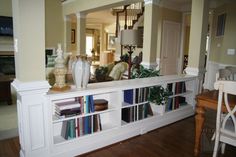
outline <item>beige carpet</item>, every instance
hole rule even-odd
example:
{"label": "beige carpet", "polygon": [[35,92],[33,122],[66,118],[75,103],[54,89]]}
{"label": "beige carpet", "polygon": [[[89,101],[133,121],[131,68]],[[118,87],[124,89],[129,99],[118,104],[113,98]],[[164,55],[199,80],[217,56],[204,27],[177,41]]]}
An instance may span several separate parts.
{"label": "beige carpet", "polygon": [[15,104],[11,105],[7,105],[7,103],[5,102],[0,102],[0,140],[9,138],[13,137],[18,136],[17,121],[17,111],[16,106]]}

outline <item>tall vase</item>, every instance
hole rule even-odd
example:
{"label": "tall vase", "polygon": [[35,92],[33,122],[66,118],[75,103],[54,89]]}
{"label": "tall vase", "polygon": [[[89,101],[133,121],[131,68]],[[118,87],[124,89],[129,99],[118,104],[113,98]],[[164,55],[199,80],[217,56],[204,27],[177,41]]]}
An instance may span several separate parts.
{"label": "tall vase", "polygon": [[90,63],[83,57],[79,57],[76,61],[72,63],[72,75],[74,82],[76,86],[76,88],[86,88],[89,81],[90,71]]}

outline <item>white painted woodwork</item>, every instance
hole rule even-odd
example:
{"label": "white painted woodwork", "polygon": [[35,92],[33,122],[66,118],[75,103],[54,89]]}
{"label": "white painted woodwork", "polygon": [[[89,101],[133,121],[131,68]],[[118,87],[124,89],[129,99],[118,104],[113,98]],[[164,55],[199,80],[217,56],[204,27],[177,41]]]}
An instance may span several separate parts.
{"label": "white painted woodwork", "polygon": [[50,87],[47,81],[27,82],[21,82],[15,79],[12,85],[17,92],[17,106],[18,126],[19,136],[21,148],[20,153],[20,157],[34,157],[49,156],[49,142],[48,140],[49,136],[48,125],[49,127],[48,120],[48,108],[45,100],[45,96]]}
{"label": "white painted woodwork", "polygon": [[204,84],[204,88],[206,89],[210,89],[210,90],[214,89],[214,84],[216,80],[216,75],[219,69],[223,69],[228,66],[232,66],[235,67],[235,65],[223,64],[218,63],[210,61],[208,61],[207,66],[205,79]]}
{"label": "white painted woodwork", "polygon": [[[235,96],[236,96],[236,82],[227,80],[228,81],[217,81],[214,85],[215,89],[219,90],[217,111],[216,122],[215,141],[215,142],[213,154],[213,157],[216,157],[218,152],[218,148],[221,142],[225,143],[224,144],[222,151],[224,154],[225,144],[233,145],[231,146],[236,146],[236,105],[229,102],[229,94]],[[226,113],[222,111],[222,106],[225,106],[227,109]]]}
{"label": "white painted woodwork", "polygon": [[165,21],[164,20],[163,25],[162,43],[161,54],[160,71],[162,75],[170,75],[177,74],[178,72],[179,55],[180,47],[180,33],[181,29],[180,27],[180,23],[177,23],[169,21]]}
{"label": "white painted woodwork", "polygon": [[[76,89],[74,85],[68,92],[58,92],[48,91],[49,85],[44,82],[23,83],[18,81],[14,81],[13,85],[17,91],[18,95],[17,99],[19,134],[21,147],[20,154],[21,157],[36,157],[40,156],[55,157],[69,157],[74,156],[88,152],[138,135],[146,133],[152,130],[191,116],[195,114],[195,98],[197,86],[197,77],[188,75],[168,75],[170,76],[165,76],[128,80],[113,81],[101,83],[89,84],[87,88]],[[175,110],[166,112],[162,115],[155,113],[150,117],[130,123],[124,123],[121,118],[121,113],[123,101],[123,90],[132,89],[152,86],[157,85],[161,85],[165,87],[168,83],[180,82],[181,81],[186,81],[187,92],[175,95],[172,97],[180,95],[185,96],[188,105],[179,108]],[[69,99],[80,96],[84,96],[87,95],[94,95],[94,98],[103,98],[109,101],[109,105],[107,110],[86,114],[89,115],[97,114],[101,115],[102,131],[68,140],[62,139],[61,132],[62,122],[71,119],[76,119],[86,115],[78,115],[71,117],[57,119],[55,116],[55,107],[54,103],[58,101],[65,101],[65,99]]]}

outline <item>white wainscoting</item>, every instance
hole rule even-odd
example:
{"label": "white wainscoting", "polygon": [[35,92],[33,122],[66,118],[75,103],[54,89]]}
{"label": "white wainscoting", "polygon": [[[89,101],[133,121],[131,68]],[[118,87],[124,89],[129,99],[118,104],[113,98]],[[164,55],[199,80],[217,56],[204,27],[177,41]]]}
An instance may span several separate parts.
{"label": "white wainscoting", "polygon": [[206,70],[207,70],[205,77],[204,85],[203,85],[205,89],[210,89],[210,90],[214,89],[214,84],[216,80],[216,74],[220,68],[221,69],[222,69],[226,67],[227,66],[235,66],[236,68],[236,65],[224,64],[219,63],[211,61],[209,61],[208,64],[207,68],[208,67]]}

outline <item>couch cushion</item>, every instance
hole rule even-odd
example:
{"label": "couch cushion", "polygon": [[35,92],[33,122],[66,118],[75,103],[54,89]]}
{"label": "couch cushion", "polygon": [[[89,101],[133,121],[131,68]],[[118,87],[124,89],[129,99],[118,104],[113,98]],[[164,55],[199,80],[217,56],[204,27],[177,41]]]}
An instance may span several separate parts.
{"label": "couch cushion", "polygon": [[121,63],[117,63],[113,68],[109,75],[111,77],[115,80],[120,80],[122,78],[123,74],[127,69],[128,68],[128,64],[125,62],[119,62]]}

